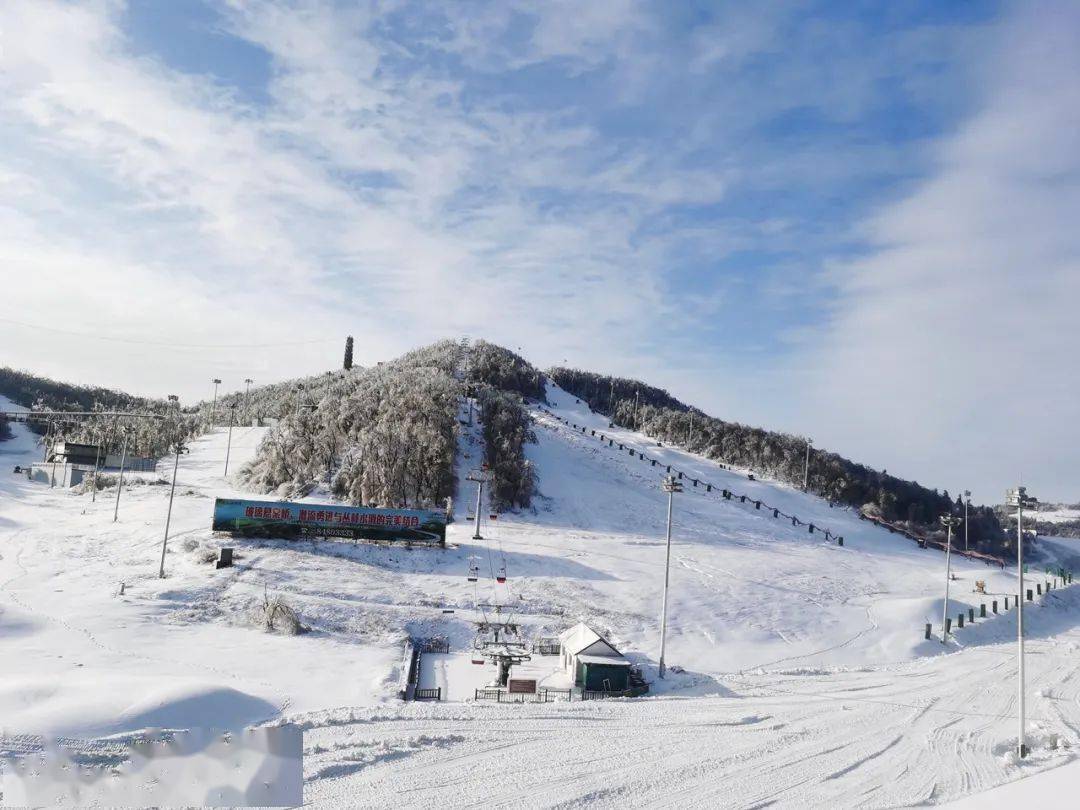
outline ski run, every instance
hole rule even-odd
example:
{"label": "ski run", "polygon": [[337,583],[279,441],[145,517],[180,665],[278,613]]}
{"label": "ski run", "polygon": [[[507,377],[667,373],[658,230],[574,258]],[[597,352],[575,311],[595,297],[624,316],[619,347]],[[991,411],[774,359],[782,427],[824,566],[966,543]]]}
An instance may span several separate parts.
{"label": "ski run", "polygon": [[[115,488],[97,495],[30,482],[11,468],[39,459],[40,450],[23,424],[0,448],[0,633],[4,642],[0,711],[4,732],[106,739],[148,728],[296,723],[304,732],[305,807],[892,807],[936,805],[985,808],[1015,804],[1016,779],[1031,787],[1022,797],[1065,795],[1080,785],[1079,588],[1061,583],[1026,607],[1029,756],[1017,761],[1016,614],[1003,601],[1017,590],[1015,570],[954,557],[949,614],[975,611],[976,621],[940,641],[945,557],[797,490],[734,471],[618,427],[550,384],[547,405],[531,407],[538,442],[527,447],[540,479],[533,509],[484,519],[483,540],[472,540],[473,486],[466,477],[483,456],[479,426],[463,424],[457,460],[459,489],[445,549],[317,540],[228,540],[209,529],[214,497],[247,496],[222,475],[228,435],[222,428],[196,439],[180,463],[163,579],[157,577],[172,466],[163,458],[156,473],[130,474],[114,522]],[[603,634],[651,683],[646,697],[509,704],[473,699],[494,673],[469,660],[476,626],[488,604],[506,605],[529,638],[552,637],[581,621]],[[684,491],[675,495],[665,680],[657,672],[667,497],[659,488],[667,465],[684,473]],[[450,652],[421,656],[420,688],[441,688],[441,702],[401,702],[402,640],[445,636]],[[310,632],[290,637],[264,631],[259,610],[270,596],[288,600]],[[253,456],[266,429],[246,426],[232,431],[231,471]],[[1078,567],[1068,540],[1042,539],[1033,572],[1049,563]],[[218,570],[208,562],[224,544],[235,548],[235,566]],[[801,519],[798,526],[754,505],[755,499]],[[723,488],[749,497],[725,500]]]}

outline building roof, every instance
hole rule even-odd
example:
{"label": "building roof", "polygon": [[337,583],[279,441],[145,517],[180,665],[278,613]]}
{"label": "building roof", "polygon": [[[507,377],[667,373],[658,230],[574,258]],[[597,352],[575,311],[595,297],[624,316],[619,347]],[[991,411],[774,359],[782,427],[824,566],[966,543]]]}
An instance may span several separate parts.
{"label": "building roof", "polygon": [[599,655],[585,654],[580,654],[576,656],[578,661],[589,664],[600,664],[614,666],[630,666],[630,662],[621,656],[617,657]]}
{"label": "building roof", "polygon": [[599,646],[594,652],[599,653],[603,648],[607,648],[615,656],[622,655],[614,647],[595,631],[584,623],[579,623],[559,635],[560,644],[563,650],[572,655],[576,655],[599,642]]}

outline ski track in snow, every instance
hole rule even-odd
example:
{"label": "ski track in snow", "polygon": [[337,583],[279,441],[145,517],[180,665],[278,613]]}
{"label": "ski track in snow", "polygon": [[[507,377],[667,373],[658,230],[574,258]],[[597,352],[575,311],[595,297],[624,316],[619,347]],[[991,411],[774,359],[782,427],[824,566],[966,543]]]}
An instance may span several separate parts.
{"label": "ski track in snow", "polygon": [[[1057,590],[1027,609],[1030,759],[1015,763],[1015,612],[979,620],[947,646],[921,638],[924,621],[940,622],[943,558],[789,487],[756,480],[618,428],[552,386],[550,410],[698,478],[750,495],[846,537],[842,549],[753,507],[692,488],[675,499],[668,661],[685,667],[643,699],[514,705],[462,702],[400,704],[394,696],[402,635],[446,633],[457,652],[468,647],[479,601],[502,601],[532,634],[550,634],[578,620],[590,621],[654,679],[665,507],[658,468],[534,410],[538,442],[527,450],[539,469],[541,494],[533,510],[485,522],[482,542],[470,539],[475,491],[463,484],[446,551],[313,542],[223,540],[208,530],[213,495],[240,494],[220,473],[226,432],[200,438],[181,462],[165,580],[156,578],[167,487],[138,485],[124,492],[119,523],[112,523],[113,490],[91,499],[37,485],[4,472],[0,482],[0,627],[11,664],[0,683],[0,709],[10,730],[109,735],[153,723],[170,707],[189,706],[196,723],[292,720],[305,728],[306,807],[893,807],[940,803],[1070,761],[1080,749],[1079,589]],[[267,635],[251,617],[265,590],[295,604],[313,631],[296,639]],[[994,598],[971,594],[972,579],[985,579],[992,594],[1015,593],[1014,574],[959,560],[951,615]],[[0,463],[25,463],[35,451],[24,426],[15,425],[16,438],[0,445]],[[458,480],[482,458],[478,427],[462,426]],[[233,431],[233,470],[253,455],[264,430]],[[237,567],[216,572],[198,556],[225,543],[236,547]],[[430,683],[451,692],[452,660],[433,657]],[[482,582],[464,581],[472,555],[480,557]],[[1062,560],[1075,554],[1065,541],[1042,542]],[[248,712],[222,718],[220,708],[241,704],[249,696]],[[209,700],[223,685],[237,691],[224,705]],[[488,575],[504,563],[510,580],[498,585]]]}

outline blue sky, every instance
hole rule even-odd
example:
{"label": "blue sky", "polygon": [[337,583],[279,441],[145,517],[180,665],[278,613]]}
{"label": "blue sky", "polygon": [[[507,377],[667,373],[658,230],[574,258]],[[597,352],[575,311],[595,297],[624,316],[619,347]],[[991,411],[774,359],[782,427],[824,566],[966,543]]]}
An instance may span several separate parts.
{"label": "blue sky", "polygon": [[[722,417],[804,434],[855,459],[953,491],[968,487],[989,502],[1020,477],[1053,499],[1080,499],[1080,474],[1061,447],[1080,437],[1071,362],[1078,332],[1072,313],[1078,282],[1078,8],[1070,3],[643,2],[636,0],[453,3],[152,0],[9,0],[0,7],[0,189],[0,270],[11,293],[0,307],[0,362],[57,376],[156,394],[205,395],[209,378],[272,380],[333,366],[345,334],[356,335],[358,362],[375,362],[432,339],[467,334],[518,347],[537,364],[561,363],[643,377]],[[24,325],[55,325],[124,342],[60,335]],[[1038,428],[1015,440],[1011,425],[1037,416]],[[1019,374],[1030,381],[1010,394],[1001,389]]]}

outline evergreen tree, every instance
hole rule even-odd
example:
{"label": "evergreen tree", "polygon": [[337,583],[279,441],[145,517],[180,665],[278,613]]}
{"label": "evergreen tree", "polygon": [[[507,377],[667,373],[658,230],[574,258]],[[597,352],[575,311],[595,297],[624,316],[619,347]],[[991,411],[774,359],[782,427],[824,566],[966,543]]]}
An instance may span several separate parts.
{"label": "evergreen tree", "polygon": [[346,340],[343,367],[346,370],[350,370],[353,365],[353,336],[348,336]]}

